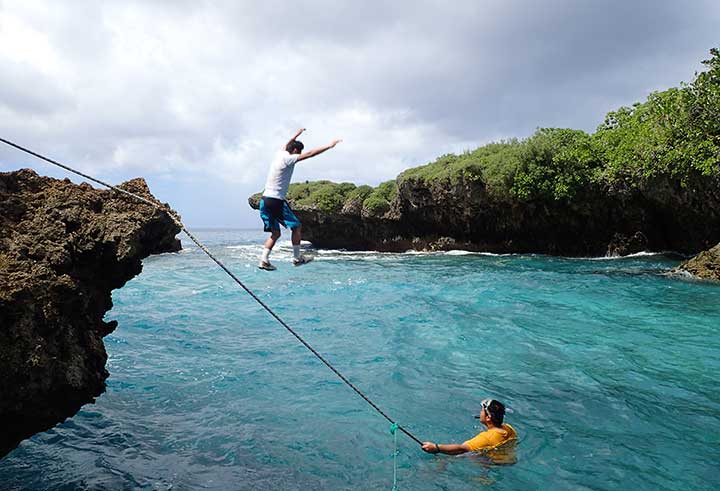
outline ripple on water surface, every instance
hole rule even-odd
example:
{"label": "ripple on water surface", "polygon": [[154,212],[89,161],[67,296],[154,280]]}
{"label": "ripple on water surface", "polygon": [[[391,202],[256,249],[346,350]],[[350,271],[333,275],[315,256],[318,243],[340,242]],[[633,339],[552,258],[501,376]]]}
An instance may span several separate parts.
{"label": "ripple on water surface", "polygon": [[[428,456],[406,437],[399,434],[398,475],[400,489],[676,489],[713,489],[718,487],[720,405],[715,374],[720,370],[720,287],[662,276],[678,262],[658,254],[608,260],[481,254],[463,252],[404,254],[318,250],[315,263],[301,268],[291,267],[289,246],[284,242],[272,255],[279,271],[268,273],[255,268],[263,235],[244,231],[202,231],[197,236],[253,290],[330,361],[388,413],[421,439],[462,442],[480,430],[473,416],[484,396],[500,398],[515,410],[507,419],[520,433],[516,465],[495,467],[480,459]],[[388,489],[392,481],[392,440],[386,423],[192,245],[181,253],[148,257],[141,275],[113,294],[114,308],[106,317],[120,321],[118,330],[106,338],[110,376],[107,393],[66,422],[27,441],[0,462],[0,485],[14,489]]]}

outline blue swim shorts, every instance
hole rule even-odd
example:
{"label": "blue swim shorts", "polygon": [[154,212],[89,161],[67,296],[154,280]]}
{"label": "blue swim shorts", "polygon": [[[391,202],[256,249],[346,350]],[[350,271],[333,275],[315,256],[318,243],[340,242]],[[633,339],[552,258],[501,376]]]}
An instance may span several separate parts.
{"label": "blue swim shorts", "polygon": [[260,203],[260,215],[264,224],[264,232],[270,232],[273,230],[280,230],[280,225],[292,229],[299,227],[301,223],[295,215],[285,200],[267,197],[262,197]]}

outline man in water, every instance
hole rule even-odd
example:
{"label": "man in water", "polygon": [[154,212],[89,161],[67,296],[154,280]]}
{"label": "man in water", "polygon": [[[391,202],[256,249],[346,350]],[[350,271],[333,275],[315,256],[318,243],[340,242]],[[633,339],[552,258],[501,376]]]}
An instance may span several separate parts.
{"label": "man in water", "polygon": [[258,267],[265,270],[272,271],[276,269],[269,261],[269,256],[277,240],[281,236],[280,225],[291,229],[291,240],[293,247],[293,265],[299,266],[309,262],[313,259],[300,254],[301,230],[301,224],[285,200],[295,164],[300,161],[313,157],[333,147],[343,140],[333,140],[330,144],[302,153],[304,144],[296,139],[306,128],[301,128],[276,155],[271,164],[263,194],[260,203],[260,214],[264,224],[264,231],[272,233],[265,243],[260,262]]}
{"label": "man in water", "polygon": [[429,453],[442,453],[452,455],[462,454],[468,452],[491,451],[500,447],[509,442],[517,440],[517,435],[515,430],[508,424],[503,422],[506,410],[504,405],[499,401],[491,399],[484,399],[481,404],[481,411],[477,417],[488,429],[480,433],[473,438],[461,444],[439,444],[431,442],[424,442],[421,449]]}

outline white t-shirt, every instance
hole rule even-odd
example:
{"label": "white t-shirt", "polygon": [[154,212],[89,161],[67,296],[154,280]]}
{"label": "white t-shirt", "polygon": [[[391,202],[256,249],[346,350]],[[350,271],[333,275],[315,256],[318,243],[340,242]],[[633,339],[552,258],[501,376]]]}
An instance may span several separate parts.
{"label": "white t-shirt", "polygon": [[291,154],[283,149],[277,152],[271,164],[264,189],[263,196],[280,199],[284,200],[286,195],[299,154]]}

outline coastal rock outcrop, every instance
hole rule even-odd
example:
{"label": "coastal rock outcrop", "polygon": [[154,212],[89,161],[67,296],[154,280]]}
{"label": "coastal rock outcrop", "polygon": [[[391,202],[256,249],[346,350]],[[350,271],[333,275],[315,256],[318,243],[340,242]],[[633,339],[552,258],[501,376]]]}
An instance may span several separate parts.
{"label": "coastal rock outcrop", "polygon": [[[462,153],[441,155],[433,162],[404,170],[397,178],[374,187],[324,181],[291,184],[286,197],[303,223],[303,236],[318,247],[396,251],[411,249],[462,249],[509,253],[539,253],[574,256],[620,256],[646,250],[695,254],[720,242],[720,48],[711,48],[705,67],[692,82],[648,95],[647,100],[608,112],[593,134],[570,128],[539,128],[527,138],[496,141]],[[250,198],[251,206],[257,207],[258,194]]]}
{"label": "coastal rock outcrop", "polygon": [[710,249],[702,252],[682,264],[676,268],[675,272],[681,272],[688,273],[697,278],[720,282],[720,243]]}
{"label": "coastal rock outcrop", "polygon": [[[720,241],[720,177],[695,176],[682,182],[664,176],[646,179],[636,186],[597,183],[586,187],[578,198],[570,202],[547,200],[521,200],[495,194],[482,179],[461,176],[451,180],[426,180],[400,177],[396,180],[397,192],[387,205],[374,214],[349,200],[336,210],[325,210],[320,206],[288,196],[288,200],[303,224],[303,237],[317,247],[388,251],[459,249],[500,253],[540,253],[569,256],[621,256],[647,250],[694,254]],[[250,207],[258,208],[260,194],[249,197]]]}
{"label": "coastal rock outcrop", "polygon": [[[180,250],[179,228],[167,213],[110,190],[98,190],[85,183],[77,185],[67,179],[59,180],[40,176],[30,169],[0,173],[0,427],[0,458],[16,447],[21,440],[51,427],[76,413],[82,405],[91,402],[105,390],[107,356],[102,338],[117,328],[117,321],[103,321],[104,314],[112,307],[111,291],[122,286],[142,270],[142,259],[152,254]],[[155,202],[144,180],[135,179],[118,186]]]}

